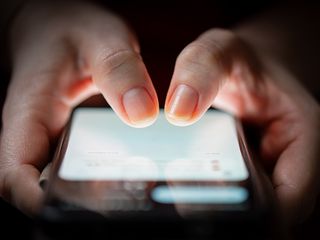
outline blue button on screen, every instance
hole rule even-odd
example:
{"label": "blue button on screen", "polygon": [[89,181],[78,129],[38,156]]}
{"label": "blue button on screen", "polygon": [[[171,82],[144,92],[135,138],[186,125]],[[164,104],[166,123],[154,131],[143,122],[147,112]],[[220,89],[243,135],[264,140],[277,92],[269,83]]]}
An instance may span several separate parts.
{"label": "blue button on screen", "polygon": [[247,200],[248,196],[248,192],[245,188],[236,186],[158,186],[152,191],[151,195],[153,200],[160,203],[169,204],[177,203],[198,204],[238,204],[243,202]]}

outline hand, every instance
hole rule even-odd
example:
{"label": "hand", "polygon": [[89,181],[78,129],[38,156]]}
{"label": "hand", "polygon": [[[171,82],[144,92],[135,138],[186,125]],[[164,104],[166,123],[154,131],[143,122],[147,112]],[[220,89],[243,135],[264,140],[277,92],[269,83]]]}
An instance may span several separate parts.
{"label": "hand", "polygon": [[320,141],[320,112],[318,104],[304,89],[292,75],[278,62],[273,59],[266,53],[258,53],[235,34],[229,31],[215,29],[208,31],[186,47],[178,57],[166,101],[165,110],[168,120],[177,125],[188,125],[198,120],[205,111],[212,105],[230,112],[259,128],[261,132],[261,139],[259,152],[268,166],[273,166],[272,173],[272,182],[283,216],[288,224],[296,223],[306,218],[312,211],[319,191],[320,157],[319,147]]}
{"label": "hand", "polygon": [[11,202],[24,212],[31,215],[36,213],[42,198],[42,192],[38,184],[39,174],[46,164],[49,158],[50,147],[54,142],[65,124],[73,107],[93,94],[101,93],[123,121],[134,127],[142,127],[151,124],[156,118],[158,111],[158,100],[153,86],[139,53],[139,47],[135,38],[122,21],[112,14],[88,3],[67,1],[31,1],[22,11],[13,23],[11,34],[13,67],[13,72],[3,112],[3,127],[1,135],[0,158],[0,195]]}

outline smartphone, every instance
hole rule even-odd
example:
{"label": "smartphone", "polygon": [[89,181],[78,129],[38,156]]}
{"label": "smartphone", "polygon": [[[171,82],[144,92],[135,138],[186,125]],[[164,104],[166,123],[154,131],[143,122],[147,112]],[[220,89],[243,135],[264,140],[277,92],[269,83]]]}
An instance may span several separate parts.
{"label": "smartphone", "polygon": [[138,239],[161,237],[168,239],[178,238],[185,239],[220,237],[224,238],[242,236],[255,238],[267,228],[272,206],[271,193],[262,170],[253,158],[247,144],[243,129],[240,121],[228,113],[214,109],[209,109],[200,120],[190,126],[182,127],[174,126],[167,121],[162,109],[154,125],[144,128],[133,128],[122,122],[110,108],[76,108],[59,142],[53,162],[53,166],[45,193],[45,200],[40,216],[42,226],[49,232],[58,232],[56,225],[65,228],[66,233],[84,235],[84,229],[78,226],[100,232],[105,230],[110,238],[131,237],[136,235]]}

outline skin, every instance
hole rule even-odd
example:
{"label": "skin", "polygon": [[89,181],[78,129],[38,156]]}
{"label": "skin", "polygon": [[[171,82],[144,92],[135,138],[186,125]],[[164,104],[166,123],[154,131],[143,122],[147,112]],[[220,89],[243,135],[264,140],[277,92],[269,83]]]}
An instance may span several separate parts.
{"label": "skin", "polygon": [[[139,52],[139,47],[135,37],[119,18],[107,11],[86,3],[48,3],[43,1],[28,3],[14,21],[11,31],[11,45],[13,73],[3,111],[3,124],[0,147],[0,190],[1,196],[29,215],[36,214],[41,203],[43,193],[38,184],[39,175],[49,158],[50,147],[54,143],[65,124],[73,107],[94,94],[101,93],[122,120],[133,127],[145,127],[153,123],[158,113],[158,102],[156,93]],[[184,126],[195,123],[211,105],[230,112],[258,128],[261,134],[260,145],[260,154],[266,164],[272,167],[271,178],[282,215],[288,224],[298,223],[308,217],[312,211],[319,189],[319,181],[317,177],[320,170],[319,153],[320,132],[314,130],[320,127],[320,112],[318,104],[300,84],[296,76],[280,61],[268,53],[257,49],[245,36],[237,32],[220,29],[211,29],[204,33],[181,52],[177,59],[165,105],[165,111],[168,121],[175,125]]]}
{"label": "skin", "polygon": [[[178,57],[168,95],[166,105],[167,120],[177,125],[187,125],[191,124],[201,117],[208,107],[212,105],[230,112],[243,120],[257,127],[260,131],[261,136],[260,143],[260,154],[266,166],[271,166],[272,170],[271,179],[282,215],[286,223],[290,225],[304,220],[312,212],[319,189],[319,180],[317,176],[319,172],[319,149],[320,133],[314,130],[320,128],[320,118],[319,105],[299,83],[295,77],[272,58],[265,56],[256,56],[251,48],[246,44],[234,32],[218,29],[214,29],[206,32],[184,49]],[[188,100],[186,94],[176,100],[171,100],[171,96],[181,83],[184,88],[192,88],[192,96],[199,96]],[[198,101],[192,105],[190,101]],[[171,101],[176,101],[173,105]]]}
{"label": "skin", "polygon": [[59,134],[68,119],[72,108],[88,97],[101,92],[113,109],[124,122],[135,127],[144,127],[150,125],[156,119],[158,111],[158,100],[152,83],[139,53],[139,48],[134,36],[120,19],[112,14],[92,5],[84,3],[78,4],[69,3],[32,2],[24,8],[13,24],[11,33],[12,45],[13,73],[3,111],[3,126],[0,151],[1,157],[1,179],[0,183],[1,195],[26,213],[35,214],[42,198],[42,193],[37,184],[40,172],[47,162],[50,146]]}

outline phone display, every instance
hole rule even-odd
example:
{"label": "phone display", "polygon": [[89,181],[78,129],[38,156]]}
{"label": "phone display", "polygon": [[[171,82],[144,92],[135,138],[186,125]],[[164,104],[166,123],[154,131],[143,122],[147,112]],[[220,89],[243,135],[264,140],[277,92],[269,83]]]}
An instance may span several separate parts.
{"label": "phone display", "polygon": [[113,181],[132,180],[155,181],[243,181],[248,178],[248,171],[241,153],[237,137],[235,121],[230,115],[217,111],[209,111],[199,122],[187,127],[178,127],[168,123],[162,111],[154,124],[146,128],[133,128],[124,124],[111,110],[104,110],[82,109],[75,112],[73,117],[68,146],[58,174],[64,180],[100,180]]}
{"label": "phone display", "polygon": [[167,121],[162,110],[154,124],[146,128],[132,128],[121,121],[111,109],[99,108],[78,108],[73,113],[72,117],[59,145],[54,162],[54,168],[47,191],[44,211],[49,208],[51,213],[53,209],[60,213],[88,211],[98,214],[108,221],[125,222],[129,220],[138,221],[188,222],[226,219],[225,216],[248,216],[263,209],[262,196],[257,187],[260,183],[246,146],[239,123],[232,115],[218,110],[208,110],[200,120],[191,126],[183,127],[174,126]]}

